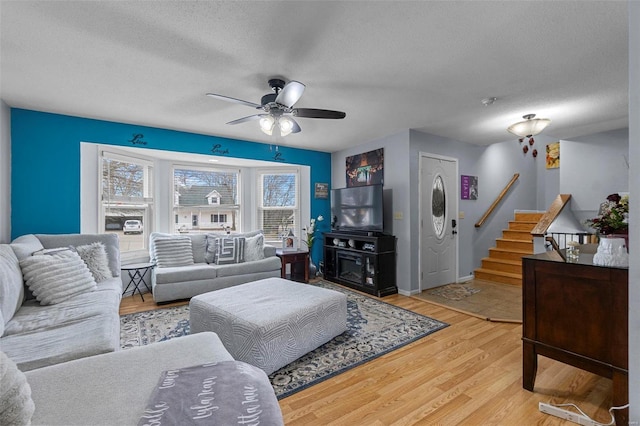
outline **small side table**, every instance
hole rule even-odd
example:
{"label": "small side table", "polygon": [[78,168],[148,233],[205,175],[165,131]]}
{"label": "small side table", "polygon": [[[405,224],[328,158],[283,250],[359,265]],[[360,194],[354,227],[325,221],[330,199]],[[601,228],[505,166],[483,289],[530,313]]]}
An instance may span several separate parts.
{"label": "small side table", "polygon": [[[276,249],[276,255],[280,258],[282,263],[281,272],[281,278],[305,283],[309,282],[309,251],[299,251]],[[290,273],[287,275],[287,265],[290,265]]]}
{"label": "small side table", "polygon": [[122,265],[120,270],[127,271],[129,276],[130,280],[123,292],[123,296],[125,294],[130,286],[133,285],[134,287],[132,294],[133,297],[137,289],[144,303],[144,298],[142,293],[140,289],[140,284],[144,284],[144,285],[150,293],[152,290],[148,285],[144,278],[146,273],[151,271],[156,265],[153,263],[145,262],[147,263],[139,263],[126,265]]}

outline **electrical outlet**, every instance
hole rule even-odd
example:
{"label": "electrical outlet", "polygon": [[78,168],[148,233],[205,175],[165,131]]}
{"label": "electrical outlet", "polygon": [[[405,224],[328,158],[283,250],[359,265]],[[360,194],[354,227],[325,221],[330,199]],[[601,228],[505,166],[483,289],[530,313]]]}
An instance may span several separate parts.
{"label": "electrical outlet", "polygon": [[597,426],[600,424],[593,420],[581,414],[566,410],[547,403],[539,402],[539,410],[544,413],[548,414],[567,420],[580,425],[587,426]]}

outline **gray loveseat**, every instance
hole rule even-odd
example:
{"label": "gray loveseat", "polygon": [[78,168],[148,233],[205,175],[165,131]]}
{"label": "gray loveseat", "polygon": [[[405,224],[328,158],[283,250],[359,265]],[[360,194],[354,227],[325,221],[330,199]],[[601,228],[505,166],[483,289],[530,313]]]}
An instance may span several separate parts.
{"label": "gray loveseat", "polygon": [[[120,325],[119,310],[122,288],[118,239],[116,234],[85,235],[75,234],[56,235],[32,234],[19,237],[10,244],[0,244],[0,349],[24,371],[30,370],[96,354],[115,351],[120,348]],[[79,258],[84,253],[92,254],[91,244],[98,242],[104,244],[102,263],[93,262],[99,267],[95,272],[86,266],[87,260]],[[22,279],[28,264],[31,268],[28,276],[39,284],[38,293],[44,304],[34,298]],[[33,263],[48,259],[63,262],[59,264]],[[98,282],[93,278],[98,272],[103,273]],[[103,262],[106,251],[107,265]]]}
{"label": "gray loveseat", "polygon": [[[184,299],[208,292],[265,278],[280,277],[281,271],[281,260],[276,255],[275,247],[264,244],[264,237],[261,230],[242,234],[191,234],[179,235],[156,233],[150,234],[150,259],[156,266],[152,272],[152,289],[154,300],[158,303]],[[241,246],[238,240],[242,241]]]}

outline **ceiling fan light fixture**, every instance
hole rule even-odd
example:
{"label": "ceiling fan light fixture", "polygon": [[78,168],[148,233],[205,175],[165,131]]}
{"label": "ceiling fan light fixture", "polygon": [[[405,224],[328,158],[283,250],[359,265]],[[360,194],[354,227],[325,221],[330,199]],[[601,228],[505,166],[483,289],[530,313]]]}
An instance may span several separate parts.
{"label": "ceiling fan light fixture", "polygon": [[522,116],[525,120],[520,122],[514,123],[506,129],[511,133],[522,138],[523,137],[531,137],[539,134],[550,124],[551,120],[549,119],[545,119],[535,118],[535,114],[529,114]]}
{"label": "ceiling fan light fixture", "polygon": [[293,125],[293,121],[286,117],[280,117],[278,121],[279,126],[280,130],[281,136],[285,136],[289,135],[292,131],[294,126]]}
{"label": "ceiling fan light fixture", "polygon": [[266,134],[270,136],[272,135],[273,129],[275,125],[275,121],[274,117],[270,115],[266,115],[266,116],[261,117],[259,122],[260,124],[260,129]]}

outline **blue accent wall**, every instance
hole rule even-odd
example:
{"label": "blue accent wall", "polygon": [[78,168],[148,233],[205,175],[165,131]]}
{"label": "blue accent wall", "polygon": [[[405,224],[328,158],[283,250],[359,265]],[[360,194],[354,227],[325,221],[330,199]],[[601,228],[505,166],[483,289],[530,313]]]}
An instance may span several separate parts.
{"label": "blue accent wall", "polygon": [[[19,109],[11,109],[11,229],[12,239],[28,233],[80,233],[80,142],[92,142],[109,145],[164,150],[278,162],[310,166],[311,217],[322,215],[328,218],[330,213],[329,199],[316,199],[313,194],[315,182],[331,183],[331,153],[321,152],[280,146],[277,152],[266,144],[128,124],[119,123]],[[316,260],[321,255],[321,244],[314,244],[313,256]],[[309,219],[301,218],[305,224]]]}

